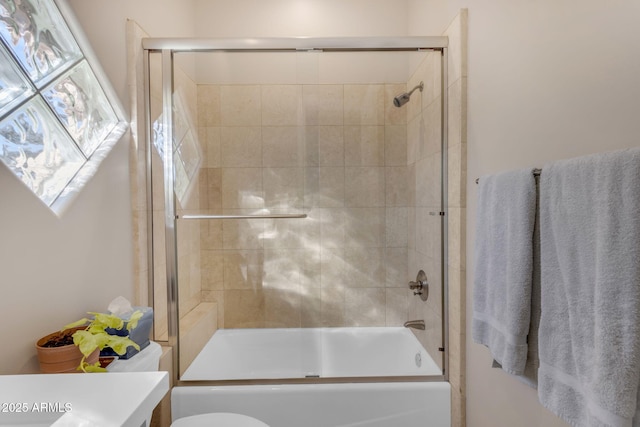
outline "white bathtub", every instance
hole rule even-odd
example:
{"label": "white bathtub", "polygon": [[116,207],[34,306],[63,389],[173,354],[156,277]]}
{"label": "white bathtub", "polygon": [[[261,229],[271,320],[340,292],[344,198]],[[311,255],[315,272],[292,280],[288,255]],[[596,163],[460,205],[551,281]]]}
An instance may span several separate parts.
{"label": "white bathtub", "polygon": [[450,384],[445,382],[408,382],[402,383],[301,384],[240,386],[200,386],[174,387],[172,391],[172,416],[174,420],[185,416],[215,412],[232,412],[254,417],[273,427],[450,427]]}
{"label": "white bathtub", "polygon": [[[409,329],[403,328],[315,328],[311,329],[274,329],[218,330],[184,374],[181,380],[280,379],[315,377],[322,378],[441,375],[441,371]],[[174,420],[185,416],[214,412],[233,412],[252,416],[274,427],[450,427],[450,385],[444,382],[368,382],[361,383],[204,386],[179,386],[172,389],[172,416]]]}
{"label": "white bathtub", "polygon": [[409,329],[401,327],[369,327],[365,328],[298,328],[276,329],[223,329],[216,332],[180,379],[187,380],[273,379],[317,377],[359,377],[441,375],[440,369]]}

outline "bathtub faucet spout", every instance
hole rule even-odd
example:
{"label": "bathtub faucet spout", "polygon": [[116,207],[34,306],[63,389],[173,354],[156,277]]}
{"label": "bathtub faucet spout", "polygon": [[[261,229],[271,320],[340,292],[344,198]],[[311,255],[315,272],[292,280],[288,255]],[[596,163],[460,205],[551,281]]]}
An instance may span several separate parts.
{"label": "bathtub faucet spout", "polygon": [[411,328],[413,328],[421,330],[425,330],[425,321],[423,320],[411,320],[404,323],[404,327]]}

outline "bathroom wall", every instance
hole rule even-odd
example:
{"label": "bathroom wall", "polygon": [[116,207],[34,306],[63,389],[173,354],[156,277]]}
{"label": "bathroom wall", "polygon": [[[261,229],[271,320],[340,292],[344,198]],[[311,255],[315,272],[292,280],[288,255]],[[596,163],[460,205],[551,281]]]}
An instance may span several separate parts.
{"label": "bathroom wall", "polygon": [[[473,301],[473,255],[477,189],[474,181],[478,176],[523,167],[541,166],[550,161],[640,145],[640,122],[636,119],[640,106],[640,57],[635,54],[640,34],[637,22],[640,17],[640,5],[636,2],[602,2],[591,0],[580,2],[532,2],[523,0],[422,1],[418,8],[443,18],[438,22],[413,20],[412,31],[421,30],[424,23],[441,32],[461,7],[468,8],[469,24],[468,88],[469,92],[468,115],[467,241],[470,254],[466,262],[468,279],[467,301]],[[466,380],[467,425],[471,427],[558,427],[567,425],[537,403],[537,392],[492,366],[487,348],[473,343],[469,334],[466,338],[467,355]],[[471,306],[469,302],[467,319],[471,319]]]}
{"label": "bathroom wall", "polygon": [[[34,343],[38,338],[84,315],[86,311],[104,310],[111,300],[120,295],[134,300],[131,206],[129,187],[129,134],[126,134],[101,165],[97,172],[60,219],[42,204],[5,167],[0,167],[0,191],[2,195],[2,211],[0,215],[0,266],[3,274],[2,285],[3,297],[0,303],[0,335],[5,342],[12,342],[0,351],[0,374],[37,371]],[[109,78],[113,82],[125,110],[129,111],[126,81],[124,25],[128,10],[152,22],[153,30],[173,22],[176,35],[185,34],[180,28],[185,1],[167,1],[162,10],[156,7],[157,1],[138,1],[132,7],[128,1],[114,2],[88,1],[69,1]]]}
{"label": "bathroom wall", "polygon": [[405,90],[406,84],[264,85],[200,85],[198,91],[200,140],[204,141],[206,165],[201,174],[201,205],[210,212],[226,214],[307,213],[309,218],[290,220],[228,220],[203,222],[202,247],[204,300],[219,302],[219,326],[227,327],[399,326],[407,319],[407,218],[408,210],[406,110],[393,107],[392,98]]}

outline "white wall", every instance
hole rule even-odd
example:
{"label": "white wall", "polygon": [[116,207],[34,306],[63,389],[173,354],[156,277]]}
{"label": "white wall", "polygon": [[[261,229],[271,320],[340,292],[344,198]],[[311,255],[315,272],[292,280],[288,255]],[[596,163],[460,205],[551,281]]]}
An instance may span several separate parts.
{"label": "white wall", "polygon": [[222,0],[195,0],[197,7],[197,33],[202,37],[274,37],[305,36],[312,37],[335,36],[397,36],[406,35],[406,15],[407,0],[236,0],[232,1]]}
{"label": "white wall", "polygon": [[[468,8],[469,34],[468,75],[468,106],[467,287],[467,325],[470,325],[473,288],[473,259],[476,188],[474,181],[478,176],[521,167],[541,166],[550,161],[640,145],[640,58],[638,54],[640,3],[629,1],[601,2],[597,0],[574,1],[528,0],[416,0],[418,10],[432,10],[434,16],[447,17],[440,22],[429,21],[425,16],[423,23],[412,21],[411,31],[415,33],[423,25],[439,33],[461,8]],[[538,404],[536,392],[496,369],[491,369],[491,360],[485,348],[471,342],[469,334],[467,340],[467,425],[471,427],[536,426],[554,427],[567,425]]]}
{"label": "white wall", "polygon": [[105,160],[99,170],[59,219],[4,167],[0,167],[0,184],[2,199],[0,214],[0,263],[2,295],[0,299],[0,336],[5,343],[0,350],[0,374],[37,371],[34,345],[37,339],[81,317],[89,310],[104,310],[109,302],[119,294],[131,299],[132,291],[131,243],[128,184],[127,146],[121,142]]}
{"label": "white wall", "polygon": [[[0,301],[0,336],[5,344],[0,351],[0,374],[37,371],[34,343],[37,339],[81,317],[89,310],[104,310],[109,302],[119,294],[133,299],[132,235],[129,181],[129,136],[127,133],[105,160],[96,174],[59,219],[4,167],[0,167],[0,193],[2,197],[0,213],[0,262],[2,297]],[[132,18],[142,23],[152,35],[192,35],[193,13],[192,3],[183,0],[105,1],[91,0],[73,0],[69,1],[108,77],[112,81],[125,109],[129,110],[126,77],[125,18]]]}
{"label": "white wall", "polygon": [[191,37],[195,36],[194,27],[194,0],[68,0],[86,34],[88,39],[126,109],[130,109],[126,83],[126,66],[127,62],[126,51],[125,29],[126,19],[133,19],[149,34],[153,37]]}

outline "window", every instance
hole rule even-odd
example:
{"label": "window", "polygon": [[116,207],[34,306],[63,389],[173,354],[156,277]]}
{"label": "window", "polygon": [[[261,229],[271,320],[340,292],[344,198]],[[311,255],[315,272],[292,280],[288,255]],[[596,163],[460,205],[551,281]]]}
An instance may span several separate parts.
{"label": "window", "polygon": [[0,0],[0,159],[6,167],[51,209],[59,215],[69,202],[93,174],[102,160],[127,129],[121,111],[114,97],[105,93],[106,81],[99,80],[94,69],[98,65],[90,63],[53,0]]}

